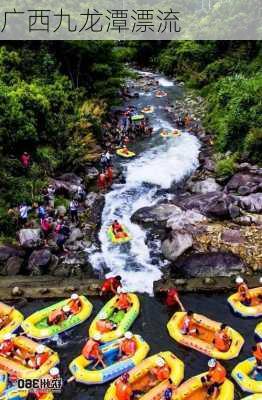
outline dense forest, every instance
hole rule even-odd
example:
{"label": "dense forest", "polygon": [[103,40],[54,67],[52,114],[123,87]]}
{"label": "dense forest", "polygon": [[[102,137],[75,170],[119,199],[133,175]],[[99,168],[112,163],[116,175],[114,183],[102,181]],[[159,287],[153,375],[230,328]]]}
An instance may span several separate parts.
{"label": "dense forest", "polygon": [[[204,123],[207,130],[213,133],[216,151],[222,153],[230,152],[227,158],[219,162],[218,172],[223,174],[233,171],[235,162],[239,160],[248,160],[258,164],[262,149],[262,117],[261,100],[262,96],[261,55],[261,41],[222,41],[126,42],[95,41],[51,42],[2,42],[0,46],[0,180],[0,230],[7,235],[13,230],[12,223],[7,210],[18,205],[21,201],[36,202],[39,191],[46,183],[46,178],[62,172],[73,171],[78,172],[88,163],[92,163],[98,159],[100,151],[99,147],[101,126],[106,119],[109,108],[119,100],[119,91],[128,72],[127,62],[155,68],[168,75],[184,81],[188,87],[198,91],[207,99],[207,111]],[[31,168],[25,173],[18,158],[24,151],[30,152],[32,160]]]}

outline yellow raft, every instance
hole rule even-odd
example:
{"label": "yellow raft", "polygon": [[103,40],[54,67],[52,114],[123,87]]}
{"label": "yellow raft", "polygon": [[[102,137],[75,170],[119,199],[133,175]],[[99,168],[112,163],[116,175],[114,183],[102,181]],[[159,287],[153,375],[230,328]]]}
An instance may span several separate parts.
{"label": "yellow raft", "polygon": [[243,317],[258,317],[262,316],[262,302],[259,302],[258,297],[259,295],[262,296],[262,287],[257,287],[259,288],[249,289],[249,293],[251,298],[251,305],[247,306],[241,303],[239,298],[239,294],[237,293],[236,293],[232,295],[228,298],[228,302],[234,311],[236,313]]}
{"label": "yellow raft", "polygon": [[261,394],[255,394],[251,395],[242,399],[243,400],[261,400]]}
{"label": "yellow raft", "polygon": [[262,340],[262,322],[260,323],[256,326],[255,332],[255,335],[260,339]]}
{"label": "yellow raft", "polygon": [[159,98],[167,96],[167,93],[163,91],[159,91],[155,93],[155,97],[158,97]]}
{"label": "yellow raft", "polygon": [[142,109],[142,113],[153,113],[154,111],[154,107],[152,106],[148,106],[150,107],[145,107]]}
{"label": "yellow raft", "polygon": [[[11,387],[7,389],[0,395],[0,400],[23,400],[27,399],[29,393],[27,390],[23,390],[19,389],[16,387]],[[44,396],[42,400],[52,400],[53,398],[54,397],[45,398]]]}
{"label": "yellow raft", "polygon": [[[163,358],[169,366],[170,370],[170,381],[176,386],[180,384],[184,377],[184,363],[175,356],[175,355],[168,351],[164,352],[161,352],[150,357],[141,362],[138,366],[129,371],[129,383],[135,388],[136,383],[145,377],[149,373],[152,368],[156,367],[158,358]],[[155,385],[155,387],[150,389],[147,393],[142,395],[138,400],[149,400],[158,399],[170,385],[169,379],[164,381]],[[115,381],[110,386],[105,395],[104,400],[117,400],[115,389]]]}
{"label": "yellow raft", "polygon": [[241,388],[244,391],[252,393],[262,393],[262,381],[257,381],[250,376],[256,366],[256,361],[254,357],[250,357],[236,365],[232,372],[232,376]]}
{"label": "yellow raft", "polygon": [[[36,379],[45,375],[49,372],[50,369],[59,363],[59,359],[58,354],[49,348],[45,346],[46,351],[48,351],[50,355],[47,361],[37,369],[34,369],[24,365],[19,360],[15,359],[11,356],[7,357],[0,355],[0,369],[1,369],[11,374],[15,374],[17,377],[21,378]],[[25,352],[34,355],[39,344],[26,337],[20,336],[14,338],[13,341],[15,346]]]}
{"label": "yellow raft", "polygon": [[149,351],[150,347],[139,335],[134,335],[137,345],[137,349],[135,353],[132,357],[127,358],[118,361],[119,347],[122,339],[118,339],[100,346],[100,348],[103,354],[103,358],[108,367],[96,370],[92,369],[93,362],[88,360],[82,355],[79,356],[72,361],[69,366],[70,371],[74,376],[77,382],[88,384],[102,384],[116,378],[122,374],[128,371],[141,362],[145,358]]}
{"label": "yellow raft", "polygon": [[[128,293],[128,295],[131,305],[120,322],[117,324],[117,328],[109,332],[102,334],[101,342],[107,342],[112,341],[121,337],[125,334],[133,323],[139,314],[140,308],[140,304],[138,296],[132,293]],[[89,336],[92,337],[96,334],[101,333],[97,328],[96,324],[101,318],[101,316],[106,315],[107,319],[111,318],[116,310],[116,304],[118,300],[119,296],[117,295],[112,298],[112,299],[108,301],[100,311],[92,322],[89,331]]]}
{"label": "yellow raft", "polygon": [[[206,398],[206,391],[200,378],[206,375],[205,373],[191,378],[178,387],[174,392],[172,396],[172,400],[192,400],[190,399],[205,400]],[[218,396],[215,400],[234,400],[234,386],[232,382],[226,379],[224,383],[220,386],[220,391]]]}
{"label": "yellow raft", "polygon": [[167,130],[169,131],[163,130],[160,134],[160,136],[165,137],[177,137],[181,136],[182,132],[179,130],[176,129],[172,131]]}
{"label": "yellow raft", "polygon": [[26,334],[31,337],[37,339],[45,339],[61,333],[85,321],[90,315],[92,311],[93,306],[92,305],[85,296],[79,296],[81,304],[81,309],[79,313],[72,315],[64,321],[57,325],[48,326],[48,317],[53,310],[60,309],[66,305],[70,303],[70,299],[66,299],[36,312],[31,315],[22,323],[22,327]]}
{"label": "yellow raft", "polygon": [[122,226],[123,232],[126,234],[122,237],[117,238],[113,232],[112,226],[110,226],[107,232],[107,235],[109,239],[110,239],[113,244],[121,244],[126,243],[132,239],[132,237],[129,233],[127,229],[123,224]]}
{"label": "yellow raft", "polygon": [[117,155],[118,155],[125,158],[131,158],[135,156],[136,154],[134,152],[127,150],[129,151],[124,151],[123,147],[122,149],[120,149],[116,150]]}
{"label": "yellow raft", "polygon": [[0,394],[6,389],[8,382],[8,376],[6,372],[4,371],[0,371]]}
{"label": "yellow raft", "polygon": [[232,341],[230,348],[227,352],[222,352],[216,349],[213,343],[214,333],[220,329],[221,323],[209,319],[202,315],[194,313],[194,318],[196,322],[196,327],[198,328],[199,332],[198,336],[187,335],[183,335],[181,331],[183,320],[186,315],[186,312],[176,312],[167,324],[167,328],[171,337],[181,344],[205,354],[213,358],[228,360],[237,357],[244,343],[243,337],[236,331],[230,327],[227,327],[227,332]]}
{"label": "yellow raft", "polygon": [[6,322],[5,326],[1,329],[0,330],[0,340],[2,339],[5,334],[14,332],[21,324],[24,318],[22,314],[17,310],[4,303],[0,302],[0,315],[8,316],[7,322]]}

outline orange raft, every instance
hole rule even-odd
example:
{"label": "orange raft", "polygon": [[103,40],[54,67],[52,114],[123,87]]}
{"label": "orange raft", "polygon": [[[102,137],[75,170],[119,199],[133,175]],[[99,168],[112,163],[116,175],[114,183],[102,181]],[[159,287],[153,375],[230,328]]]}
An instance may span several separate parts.
{"label": "orange raft", "polygon": [[[0,355],[0,369],[1,369],[11,374],[15,374],[18,378],[29,379],[36,379],[48,374],[49,370],[57,364],[59,363],[59,358],[57,353],[52,350],[48,347],[44,346],[45,347],[45,351],[49,353],[48,359],[37,369],[32,368],[23,364],[23,360],[16,356],[10,355],[12,356],[7,357]],[[20,336],[13,339],[13,342],[16,348],[20,350],[24,354],[30,357],[30,355],[34,356],[40,343],[35,342],[28,338]]]}
{"label": "orange raft", "polygon": [[186,312],[176,312],[167,324],[167,328],[171,337],[181,344],[196,350],[213,358],[226,360],[234,358],[238,356],[244,343],[243,337],[236,331],[230,327],[227,328],[227,332],[231,340],[231,344],[229,350],[225,352],[221,352],[214,346],[213,341],[215,333],[220,330],[221,323],[212,320],[202,315],[194,313],[194,319],[198,332],[197,336],[189,335],[191,334],[184,335],[181,330]]}

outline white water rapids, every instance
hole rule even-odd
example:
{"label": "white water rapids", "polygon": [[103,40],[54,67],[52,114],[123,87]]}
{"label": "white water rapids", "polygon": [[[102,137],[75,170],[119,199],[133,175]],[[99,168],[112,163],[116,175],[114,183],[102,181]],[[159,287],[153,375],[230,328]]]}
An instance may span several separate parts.
{"label": "white water rapids", "polygon": [[[159,136],[160,128],[172,129],[172,126],[163,112],[163,99],[154,99],[155,113],[149,115],[150,123],[154,128],[154,136],[148,140],[147,149],[140,152],[136,158],[121,162],[126,167],[124,172],[126,179],[126,184],[115,184],[112,189],[105,197],[105,205],[102,216],[102,225],[99,237],[101,244],[101,252],[96,251],[89,257],[95,270],[99,270],[103,264],[110,271],[106,276],[121,275],[124,287],[131,291],[152,293],[153,282],[161,278],[162,261],[152,263],[150,250],[146,243],[146,231],[136,224],[132,223],[130,219],[133,213],[142,207],[151,206],[161,198],[156,192],[160,189],[168,189],[173,182],[178,182],[194,171],[198,164],[198,156],[200,145],[196,137],[186,132],[179,138],[165,139]],[[129,243],[122,245],[114,245],[107,239],[107,229],[115,218],[126,226],[133,238]],[[171,96],[174,84],[165,78],[159,77],[159,84],[165,88]],[[147,105],[148,97],[141,97],[133,103],[140,107]]]}

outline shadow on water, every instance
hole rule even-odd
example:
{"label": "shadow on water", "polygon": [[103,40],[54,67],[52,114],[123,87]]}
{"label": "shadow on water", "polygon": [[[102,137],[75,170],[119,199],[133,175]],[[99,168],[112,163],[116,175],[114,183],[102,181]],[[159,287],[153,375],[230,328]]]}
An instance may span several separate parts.
{"label": "shadow on water", "polygon": [[[150,355],[165,350],[169,350],[175,353],[185,364],[185,379],[207,370],[207,365],[208,357],[178,344],[169,337],[166,327],[167,322],[172,315],[161,302],[154,298],[147,295],[139,295],[141,303],[141,312],[139,317],[135,322],[132,328],[133,332],[141,335],[150,345]],[[246,342],[238,358],[223,363],[229,371],[239,362],[250,356],[251,348],[254,342],[254,330],[258,320],[248,319],[243,319],[234,315],[230,310],[225,295],[215,294],[210,295],[202,294],[189,294],[180,296],[187,309],[192,309],[213,319],[224,322],[238,330],[244,337]],[[68,370],[68,365],[72,359],[79,355],[84,344],[91,321],[103,304],[100,299],[92,300],[94,307],[93,315],[88,321],[59,337],[58,340],[46,343],[59,353],[61,361],[60,368],[64,378],[68,378],[70,374]],[[67,400],[102,400],[109,383],[101,386],[88,386],[76,383],[72,383],[65,386],[63,392],[55,397],[56,399]],[[30,303],[20,309],[27,316],[33,312],[52,303],[38,300]],[[235,400],[239,400],[245,396],[241,393],[235,384],[236,393]]]}

